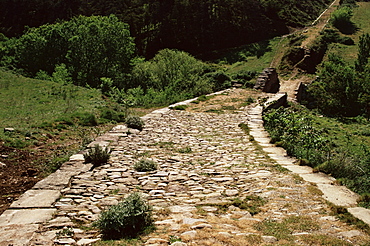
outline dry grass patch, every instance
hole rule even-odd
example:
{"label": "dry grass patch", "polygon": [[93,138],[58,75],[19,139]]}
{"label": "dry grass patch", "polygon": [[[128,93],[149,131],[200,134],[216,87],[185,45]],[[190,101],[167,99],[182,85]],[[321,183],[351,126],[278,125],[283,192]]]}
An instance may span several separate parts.
{"label": "dry grass patch", "polygon": [[306,245],[325,246],[348,246],[352,245],[352,244],[334,237],[326,235],[314,234],[310,234],[312,235],[303,235],[299,237],[300,241],[304,243]]}
{"label": "dry grass patch", "polygon": [[279,240],[284,240],[292,242],[294,239],[293,233],[304,232],[312,231],[320,229],[319,225],[315,221],[308,217],[302,216],[289,216],[291,217],[284,218],[283,221],[279,222],[272,220],[266,220],[255,224],[254,227],[256,230],[261,232],[265,235],[272,236],[276,237]]}
{"label": "dry grass patch", "polygon": [[196,100],[196,103],[190,104],[186,110],[192,112],[199,112],[220,113],[231,113],[241,107],[249,105],[256,101],[260,97],[265,96],[266,93],[263,93],[258,91],[247,89],[234,89],[226,93],[209,97],[205,100]]}

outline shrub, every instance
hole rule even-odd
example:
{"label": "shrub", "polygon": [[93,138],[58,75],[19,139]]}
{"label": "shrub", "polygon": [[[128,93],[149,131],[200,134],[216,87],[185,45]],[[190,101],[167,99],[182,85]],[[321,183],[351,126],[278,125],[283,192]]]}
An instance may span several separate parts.
{"label": "shrub", "polygon": [[136,116],[128,116],[126,119],[126,123],[127,127],[140,130],[140,132],[143,128],[145,124],[143,120],[140,117]]}
{"label": "shrub", "polygon": [[111,206],[108,210],[102,212],[98,220],[92,224],[100,229],[105,239],[111,239],[130,238],[138,236],[138,235],[151,227],[153,223],[152,214],[151,212],[152,210],[151,206],[145,201],[143,199],[139,193],[134,193],[129,196],[122,202],[116,205]]}
{"label": "shrub", "polygon": [[88,153],[83,154],[85,161],[85,163],[92,163],[94,168],[101,165],[105,163],[109,160],[111,151],[107,148],[103,148],[97,144],[92,148],[88,150]]}
{"label": "shrub", "polygon": [[351,24],[351,20],[350,20],[353,15],[353,11],[350,7],[346,6],[342,7],[333,12],[330,20],[333,25],[339,29],[340,29],[348,25],[349,24]]}
{"label": "shrub", "polygon": [[142,159],[134,165],[134,169],[139,172],[144,172],[153,171],[157,169],[157,165],[154,161],[145,159]]}

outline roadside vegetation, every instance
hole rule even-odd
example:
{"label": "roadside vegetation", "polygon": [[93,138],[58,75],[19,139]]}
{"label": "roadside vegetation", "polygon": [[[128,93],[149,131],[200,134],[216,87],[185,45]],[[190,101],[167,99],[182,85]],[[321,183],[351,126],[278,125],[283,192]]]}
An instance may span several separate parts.
{"label": "roadside vegetation", "polygon": [[[306,95],[302,102],[304,106],[296,105],[267,112],[264,116],[265,126],[268,130],[274,143],[285,148],[290,155],[296,156],[299,160],[300,164],[312,166],[317,171],[322,171],[335,177],[339,182],[361,195],[359,202],[362,206],[370,208],[369,192],[370,188],[370,167],[369,162],[370,140],[368,132],[369,124],[369,87],[370,83],[369,72],[370,43],[369,28],[366,24],[364,16],[370,17],[370,4],[363,2],[357,3],[350,1],[342,1],[342,5],[333,13],[330,26],[326,28],[319,39],[331,40],[326,44],[327,49],[322,62],[317,68],[317,78],[308,85]],[[355,40],[354,44],[350,45],[339,42],[344,39],[333,39],[333,34],[347,38],[343,40]],[[344,55],[340,56],[343,50]]]}

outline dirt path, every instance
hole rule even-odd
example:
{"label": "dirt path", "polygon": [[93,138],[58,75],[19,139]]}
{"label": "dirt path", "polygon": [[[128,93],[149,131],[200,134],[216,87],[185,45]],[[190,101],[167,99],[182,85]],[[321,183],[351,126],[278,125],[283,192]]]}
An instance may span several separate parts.
{"label": "dirt path", "polygon": [[[301,46],[303,48],[309,47],[317,38],[320,34],[320,32],[324,29],[328,22],[332,13],[336,10],[339,5],[340,0],[336,0],[311,24],[313,25],[297,32],[301,33],[307,37],[302,43]],[[295,96],[296,90],[301,82],[306,83],[312,81],[312,78],[306,77],[308,76],[300,75],[298,79],[297,76],[300,72],[296,69],[291,72],[290,78],[286,79],[279,77],[281,83],[280,92],[287,92],[289,101],[295,101]],[[282,53],[281,56],[277,55],[271,65],[274,67],[278,66],[282,58]]]}

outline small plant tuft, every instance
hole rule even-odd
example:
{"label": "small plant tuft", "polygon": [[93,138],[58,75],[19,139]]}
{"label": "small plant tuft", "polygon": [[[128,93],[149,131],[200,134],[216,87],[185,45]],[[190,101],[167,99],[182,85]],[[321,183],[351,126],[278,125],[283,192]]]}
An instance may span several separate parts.
{"label": "small plant tuft", "polygon": [[93,148],[89,149],[88,153],[86,153],[83,155],[85,160],[85,163],[91,163],[93,164],[93,168],[96,167],[100,166],[103,164],[107,163],[110,157],[111,150],[107,149],[109,148],[104,148],[96,144]]}
{"label": "small plant tuft", "polygon": [[157,170],[157,164],[153,160],[143,159],[139,161],[134,165],[134,169],[139,172],[147,172]]}
{"label": "small plant tuft", "polygon": [[137,237],[140,234],[150,231],[153,227],[152,209],[150,205],[143,199],[140,193],[135,192],[130,195],[120,203],[116,205],[111,206],[108,210],[102,212],[99,218],[93,225],[101,230],[104,239],[110,239],[133,238]]}
{"label": "small plant tuft", "polygon": [[176,105],[178,106],[170,107],[170,109],[175,110],[187,110],[185,109],[189,106],[185,105]]}
{"label": "small plant tuft", "polygon": [[136,116],[128,116],[126,119],[126,123],[127,127],[140,130],[140,132],[143,128],[145,124],[143,120],[140,117]]}

